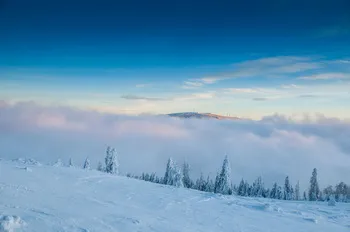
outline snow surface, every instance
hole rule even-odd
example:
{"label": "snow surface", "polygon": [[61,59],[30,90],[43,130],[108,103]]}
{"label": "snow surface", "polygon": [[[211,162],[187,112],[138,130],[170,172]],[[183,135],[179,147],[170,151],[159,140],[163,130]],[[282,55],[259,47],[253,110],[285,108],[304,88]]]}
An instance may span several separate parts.
{"label": "snow surface", "polygon": [[51,231],[103,231],[126,232],[130,231],[155,232],[195,231],[252,232],[266,231],[286,232],[319,231],[333,232],[350,231],[350,204],[339,203],[335,206],[328,206],[327,202],[299,202],[229,196],[224,196],[151,183],[107,174],[96,171],[76,168],[31,165],[27,163],[1,160],[0,165],[0,218],[11,221],[8,230],[3,229],[2,231]]}

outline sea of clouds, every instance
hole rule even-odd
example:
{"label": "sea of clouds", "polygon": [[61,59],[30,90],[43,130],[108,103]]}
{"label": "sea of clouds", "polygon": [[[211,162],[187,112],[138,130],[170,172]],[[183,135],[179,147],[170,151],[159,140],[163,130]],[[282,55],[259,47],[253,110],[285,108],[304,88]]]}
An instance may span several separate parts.
{"label": "sea of clouds", "polygon": [[105,150],[108,145],[115,147],[119,155],[121,172],[139,174],[143,172],[156,172],[159,176],[163,175],[167,160],[170,156],[181,165],[185,160],[191,165],[193,178],[201,174],[214,176],[220,168],[225,154],[229,156],[232,169],[232,179],[234,183],[238,183],[242,177],[252,182],[260,174],[268,187],[274,180],[282,184],[285,176],[289,175],[293,184],[300,180],[301,186],[306,189],[313,167],[317,168],[319,172],[319,179],[321,186],[336,183],[340,181],[350,182],[350,121],[320,116],[310,118],[306,116],[297,120],[278,115],[269,116],[258,121],[250,120],[231,120],[181,119],[164,116],[131,116],[107,114],[58,106],[41,106],[32,102],[25,102],[12,104],[2,101],[0,105],[0,159],[14,159],[19,157],[36,159],[44,163],[52,163],[59,159],[66,163],[72,158],[76,166],[81,166],[85,158],[89,157],[93,167],[97,167],[97,162],[104,160]]}

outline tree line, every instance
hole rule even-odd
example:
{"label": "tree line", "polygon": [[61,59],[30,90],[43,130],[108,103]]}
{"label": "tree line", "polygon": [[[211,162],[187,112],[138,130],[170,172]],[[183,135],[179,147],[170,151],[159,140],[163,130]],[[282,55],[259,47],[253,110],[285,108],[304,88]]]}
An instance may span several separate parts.
{"label": "tree line", "polygon": [[[212,180],[209,175],[205,178],[202,172],[200,177],[194,181],[190,176],[191,166],[185,161],[181,168],[172,158],[168,158],[164,176],[160,177],[153,173],[143,173],[138,176],[129,173],[125,176],[154,183],[194,189],[200,191],[209,192],[226,195],[234,195],[250,197],[258,197],[285,200],[293,200],[297,201],[302,200],[307,201],[327,201],[334,200],[338,202],[350,202],[350,186],[342,182],[338,183],[334,187],[330,185],[321,190],[318,183],[317,172],[316,168],[313,169],[309,183],[309,188],[301,193],[299,181],[293,186],[290,181],[289,176],[285,177],[284,185],[280,186],[276,181],[271,188],[265,187],[262,177],[260,176],[251,184],[243,178],[238,185],[233,185],[231,181],[231,171],[229,159],[226,155],[220,170]],[[98,171],[109,173],[115,175],[119,175],[119,163],[117,154],[115,148],[107,147],[104,163],[99,162],[97,168]],[[82,168],[91,170],[90,161],[87,157]],[[74,166],[71,158],[68,166]]]}

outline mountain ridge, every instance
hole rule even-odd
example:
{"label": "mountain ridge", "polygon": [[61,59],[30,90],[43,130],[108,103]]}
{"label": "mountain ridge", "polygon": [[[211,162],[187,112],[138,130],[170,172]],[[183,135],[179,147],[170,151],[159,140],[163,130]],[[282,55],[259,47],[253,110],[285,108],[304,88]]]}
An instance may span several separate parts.
{"label": "mountain ridge", "polygon": [[210,119],[225,120],[237,120],[241,119],[237,117],[218,115],[220,114],[207,113],[191,112],[190,112],[181,112],[177,113],[173,113],[167,114],[167,116],[180,118],[184,118],[188,119],[189,118],[206,119]]}

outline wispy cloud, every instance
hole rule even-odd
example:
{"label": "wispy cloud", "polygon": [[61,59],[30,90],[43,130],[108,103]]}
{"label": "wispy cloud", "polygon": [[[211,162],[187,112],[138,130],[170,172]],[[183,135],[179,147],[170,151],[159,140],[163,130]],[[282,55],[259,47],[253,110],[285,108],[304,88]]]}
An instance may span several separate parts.
{"label": "wispy cloud", "polygon": [[257,97],[259,98],[254,98],[251,100],[258,101],[265,101],[269,100],[269,98],[263,97]]}
{"label": "wispy cloud", "polygon": [[204,77],[206,78],[202,78],[199,80],[206,84],[212,84],[218,81],[219,80],[223,79],[219,77]]}
{"label": "wispy cloud", "polygon": [[165,101],[170,100],[172,99],[162,98],[152,97],[148,97],[133,95],[122,95],[121,98],[128,100],[138,100],[153,101]]}
{"label": "wispy cloud", "polygon": [[225,91],[227,93],[254,93],[258,92],[258,90],[253,88],[226,88]]}
{"label": "wispy cloud", "polygon": [[200,78],[195,80],[203,84],[212,84],[222,80],[234,78],[253,77],[277,77],[282,76],[288,74],[300,73],[305,71],[319,69],[323,67],[323,63],[315,61],[309,57],[285,56],[280,56],[276,57],[271,57],[252,60],[236,63],[231,66],[228,71],[220,73],[216,75]]}
{"label": "wispy cloud", "polygon": [[138,84],[134,86],[137,88],[143,88],[152,86],[152,84]]}
{"label": "wispy cloud", "polygon": [[214,92],[205,92],[201,93],[195,93],[188,95],[179,96],[174,98],[174,100],[185,101],[190,100],[194,100],[209,99],[213,99],[216,95],[216,93]]}
{"label": "wispy cloud", "polygon": [[319,73],[321,74],[316,74],[308,76],[303,76],[299,77],[299,79],[306,80],[323,80],[340,79],[346,79],[350,78],[350,73]]}
{"label": "wispy cloud", "polygon": [[303,87],[298,85],[292,84],[288,84],[290,85],[281,85],[281,88],[286,89],[290,89],[301,88]]}
{"label": "wispy cloud", "polygon": [[297,96],[300,98],[314,98],[319,97],[317,95],[309,94],[304,94],[302,95]]}
{"label": "wispy cloud", "polygon": [[184,81],[182,88],[187,89],[195,89],[200,87],[203,86],[203,83],[198,81]]}

